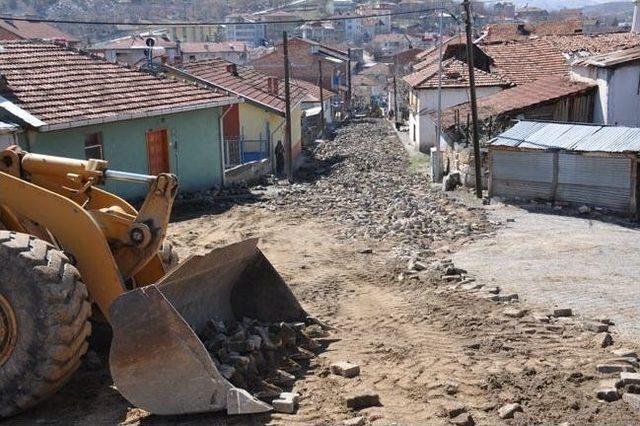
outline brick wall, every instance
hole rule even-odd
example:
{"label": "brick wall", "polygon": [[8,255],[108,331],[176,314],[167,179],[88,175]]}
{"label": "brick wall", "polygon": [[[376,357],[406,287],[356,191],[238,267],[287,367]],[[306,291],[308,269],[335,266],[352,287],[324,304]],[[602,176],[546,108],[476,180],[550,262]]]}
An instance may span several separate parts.
{"label": "brick wall", "polygon": [[[319,76],[318,61],[319,57],[312,54],[310,44],[298,39],[293,39],[289,41],[289,59],[291,66],[291,77],[297,79],[307,81],[314,84],[318,83]],[[257,71],[284,78],[284,60],[281,46],[278,46],[273,53],[254,60],[252,64]],[[346,79],[347,64],[336,64],[327,60],[323,60],[323,87],[331,90],[331,77],[338,69]]]}

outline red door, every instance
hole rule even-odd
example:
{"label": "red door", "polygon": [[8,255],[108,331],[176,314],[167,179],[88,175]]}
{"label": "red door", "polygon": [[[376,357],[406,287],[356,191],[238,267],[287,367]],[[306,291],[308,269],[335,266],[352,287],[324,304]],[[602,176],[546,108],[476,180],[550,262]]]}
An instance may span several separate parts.
{"label": "red door", "polygon": [[157,175],[161,173],[170,173],[169,154],[167,129],[162,129],[160,130],[148,131],[146,135],[147,137],[148,162],[149,168],[149,174],[153,175]]}
{"label": "red door", "polygon": [[239,104],[234,104],[229,107],[229,110],[226,114],[223,121],[223,132],[225,140],[238,140],[240,136],[240,125],[239,108]]}

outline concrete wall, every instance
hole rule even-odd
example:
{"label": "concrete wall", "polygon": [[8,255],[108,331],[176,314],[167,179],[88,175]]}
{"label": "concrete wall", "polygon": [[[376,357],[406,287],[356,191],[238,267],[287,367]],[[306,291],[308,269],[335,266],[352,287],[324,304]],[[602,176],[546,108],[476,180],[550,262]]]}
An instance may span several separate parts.
{"label": "concrete wall", "polygon": [[261,177],[265,176],[271,173],[272,167],[270,159],[265,159],[258,161],[254,161],[234,167],[225,171],[225,181],[226,185],[249,184],[259,181]]}
{"label": "concrete wall", "polygon": [[[181,191],[196,191],[221,186],[223,182],[223,171],[219,123],[220,108],[211,108],[202,110],[82,127],[44,133],[30,132],[27,149],[33,152],[81,159],[85,159],[84,146],[85,135],[96,132],[102,132],[103,149],[104,159],[109,161],[111,169],[145,174],[149,172],[146,133],[150,130],[168,129],[170,171],[178,176]],[[134,184],[116,182],[105,185],[107,189],[127,198],[143,197],[146,193],[146,186]]]}

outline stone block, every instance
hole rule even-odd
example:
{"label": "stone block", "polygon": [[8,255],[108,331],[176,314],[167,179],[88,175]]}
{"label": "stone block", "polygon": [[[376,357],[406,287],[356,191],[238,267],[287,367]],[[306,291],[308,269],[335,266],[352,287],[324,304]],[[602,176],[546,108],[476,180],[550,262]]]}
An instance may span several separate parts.
{"label": "stone block", "polygon": [[332,373],[338,375],[348,378],[357,377],[360,373],[360,369],[359,365],[348,362],[342,361],[333,364],[329,367]]}
{"label": "stone block", "polygon": [[502,406],[498,411],[498,414],[501,419],[509,419],[513,418],[515,413],[518,412],[522,412],[523,410],[521,405],[517,403],[513,403]]}

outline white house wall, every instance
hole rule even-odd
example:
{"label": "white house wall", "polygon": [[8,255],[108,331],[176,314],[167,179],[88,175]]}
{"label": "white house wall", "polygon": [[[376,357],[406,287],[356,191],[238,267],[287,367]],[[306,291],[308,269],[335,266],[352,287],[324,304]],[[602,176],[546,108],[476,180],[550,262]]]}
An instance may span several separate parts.
{"label": "white house wall", "polygon": [[640,65],[636,64],[617,68],[611,70],[612,74],[610,81],[608,95],[608,110],[609,124],[624,126],[636,126],[640,125]]}
{"label": "white house wall", "polygon": [[640,126],[640,81],[640,65],[633,64],[616,68],[606,68],[582,66],[573,68],[571,76],[573,80],[597,84],[598,90],[595,97],[594,112],[594,122],[600,124],[630,126],[635,127]]}
{"label": "white house wall", "polygon": [[[438,100],[437,89],[429,89],[413,91],[418,95],[418,106],[417,110],[419,114],[411,113],[409,121],[411,136],[417,150],[424,152],[428,152],[431,147],[435,146],[436,134],[436,126],[434,120],[431,118],[430,113],[437,110]],[[469,93],[467,88],[444,88],[442,91],[442,108],[443,110],[469,101]],[[478,87],[476,92],[479,99],[501,91],[502,87]],[[415,125],[415,132],[416,140],[413,139]]]}

